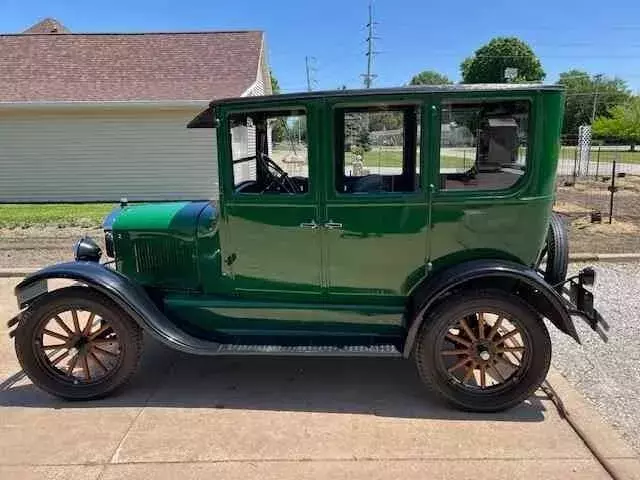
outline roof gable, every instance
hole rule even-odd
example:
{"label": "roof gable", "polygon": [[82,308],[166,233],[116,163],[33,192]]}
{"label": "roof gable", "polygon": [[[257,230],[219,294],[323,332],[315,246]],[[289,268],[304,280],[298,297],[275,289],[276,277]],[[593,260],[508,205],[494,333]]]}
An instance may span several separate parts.
{"label": "roof gable", "polygon": [[157,33],[131,34],[34,34],[0,35],[0,72],[0,102],[87,101],[116,101],[139,100],[147,101],[206,100],[239,96],[255,82],[260,64],[260,54],[264,35],[258,31],[238,31],[231,32]]}
{"label": "roof gable", "polygon": [[35,24],[22,33],[29,34],[48,34],[67,33],[71,33],[66,27],[56,20],[52,18],[46,18],[41,21]]}

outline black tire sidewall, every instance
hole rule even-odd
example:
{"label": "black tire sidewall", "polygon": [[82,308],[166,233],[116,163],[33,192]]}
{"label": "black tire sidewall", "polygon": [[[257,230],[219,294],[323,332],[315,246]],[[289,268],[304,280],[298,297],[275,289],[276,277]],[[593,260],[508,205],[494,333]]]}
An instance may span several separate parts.
{"label": "black tire sidewall", "polygon": [[569,258],[569,252],[568,237],[565,224],[561,217],[557,213],[553,212],[550,218],[550,223],[547,238],[547,263],[544,277],[547,282],[552,285],[558,284],[565,280],[567,274]]}
{"label": "black tire sidewall", "polygon": [[[103,295],[85,287],[69,287],[50,292],[37,299],[24,314],[15,336],[15,348],[18,359],[25,373],[36,386],[53,395],[70,400],[86,400],[104,397],[123,385],[137,369],[142,348],[142,334],[138,325],[119,307]],[[118,365],[101,380],[89,384],[79,383],[75,384],[61,379],[44,366],[37,350],[36,337],[42,322],[46,321],[62,308],[67,309],[73,308],[94,312],[108,319],[118,338],[121,352]]]}
{"label": "black tire sidewall", "polygon": [[[519,404],[530,396],[545,379],[550,365],[551,355],[551,341],[547,330],[541,318],[524,302],[514,295],[498,291],[477,291],[459,294],[442,303],[425,320],[420,332],[415,351],[416,364],[422,380],[446,401],[463,410],[481,412],[492,412],[504,410]],[[520,327],[524,329],[530,343],[529,363],[524,375],[508,388],[494,392],[472,393],[464,391],[451,383],[449,376],[438,367],[440,360],[440,351],[435,347],[450,325],[472,311],[499,311],[516,318]]]}

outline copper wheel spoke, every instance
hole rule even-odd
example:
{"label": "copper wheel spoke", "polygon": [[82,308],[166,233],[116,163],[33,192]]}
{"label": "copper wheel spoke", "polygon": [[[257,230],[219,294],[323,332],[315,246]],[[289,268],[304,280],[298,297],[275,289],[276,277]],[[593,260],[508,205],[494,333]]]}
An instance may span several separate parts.
{"label": "copper wheel spoke", "polygon": [[449,350],[441,351],[442,356],[451,356],[466,355],[470,354],[468,349],[457,349],[455,350]]}
{"label": "copper wheel spoke", "polygon": [[98,338],[91,340],[91,345],[101,344],[110,344],[112,343],[119,344],[117,338]]}
{"label": "copper wheel spoke", "polygon": [[91,381],[90,369],[89,368],[87,354],[86,352],[81,354],[82,366],[83,369],[85,374],[85,377],[87,381]]}
{"label": "copper wheel spoke", "polygon": [[467,334],[472,341],[476,341],[477,340],[475,336],[470,328],[466,322],[466,319],[462,319],[460,322],[460,324]]}
{"label": "copper wheel spoke", "polygon": [[470,360],[468,357],[461,360],[451,367],[448,370],[449,373],[453,372],[461,367],[470,361]]}
{"label": "copper wheel spoke", "polygon": [[96,363],[101,367],[104,372],[108,372],[108,369],[104,364],[92,350],[90,350],[89,353]]}
{"label": "copper wheel spoke", "polygon": [[478,328],[479,338],[484,340],[485,336],[484,328],[485,324],[484,314],[483,312],[479,312],[478,317]]}
{"label": "copper wheel spoke", "polygon": [[525,348],[524,346],[515,346],[511,347],[503,347],[496,349],[496,353],[515,352],[522,352],[526,349]]}
{"label": "copper wheel spoke", "polygon": [[119,356],[118,354],[102,348],[94,344],[93,347],[93,349],[98,351],[102,353],[113,357],[117,357]]}
{"label": "copper wheel spoke", "polygon": [[81,333],[81,329],[79,323],[77,312],[75,309],[72,309],[71,312],[72,315],[75,332],[80,333]]}
{"label": "copper wheel spoke", "polygon": [[517,370],[519,367],[519,365],[514,364],[510,361],[505,358],[501,355],[497,355],[499,356],[496,356],[496,360],[508,366],[514,368],[512,369]]}
{"label": "copper wheel spoke", "polygon": [[57,315],[55,315],[53,319],[54,319],[57,324],[66,332],[68,336],[72,336],[74,332],[69,328],[61,318]]}
{"label": "copper wheel spoke", "polygon": [[510,338],[519,333],[519,329],[515,328],[509,332],[496,341],[495,344],[498,345],[502,343],[504,343],[504,341]]}
{"label": "copper wheel spoke", "polygon": [[75,368],[77,364],[79,357],[79,352],[76,352],[76,353],[72,358],[68,366],[66,371],[67,375],[72,376],[73,376],[73,371]]}
{"label": "copper wheel spoke", "polygon": [[486,387],[486,366],[484,365],[480,365],[480,379],[481,387],[484,388]]}
{"label": "copper wheel spoke", "polygon": [[488,338],[491,341],[496,334],[500,326],[503,319],[503,318],[499,316],[496,321],[489,333]]}
{"label": "copper wheel spoke", "polygon": [[446,337],[447,338],[453,342],[469,347],[472,345],[471,342],[469,342],[456,335],[450,334],[452,333],[448,333],[447,332]]}
{"label": "copper wheel spoke", "polygon": [[91,312],[84,329],[82,333],[84,336],[88,336],[91,330],[92,325],[95,318],[95,313]]}
{"label": "copper wheel spoke", "polygon": [[505,382],[506,380],[505,378],[498,369],[495,365],[496,364],[491,364],[490,367],[497,375],[498,378],[500,382]]}
{"label": "copper wheel spoke", "polygon": [[68,349],[66,352],[61,355],[56,358],[56,359],[51,361],[51,365],[54,366],[56,365],[62,360],[68,356],[70,351]]}
{"label": "copper wheel spoke", "polygon": [[52,331],[47,329],[43,329],[43,334],[45,334],[61,340],[68,341],[69,339],[69,337],[63,335]]}
{"label": "copper wheel spoke", "polygon": [[98,336],[111,328],[110,324],[109,324],[105,322],[98,331],[97,331],[90,336],[88,338],[89,341],[92,341]]}
{"label": "copper wheel spoke", "polygon": [[59,344],[43,346],[43,350],[53,350],[63,348],[67,346],[67,344],[65,343],[63,344]]}
{"label": "copper wheel spoke", "polygon": [[464,376],[462,380],[462,382],[463,384],[467,382],[472,377],[476,366],[475,362],[472,362]]}

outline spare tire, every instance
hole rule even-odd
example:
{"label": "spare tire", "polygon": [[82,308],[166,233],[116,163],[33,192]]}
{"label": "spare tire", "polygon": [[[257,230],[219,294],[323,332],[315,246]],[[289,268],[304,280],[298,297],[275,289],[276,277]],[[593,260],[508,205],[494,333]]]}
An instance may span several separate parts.
{"label": "spare tire", "polygon": [[551,215],[545,246],[540,253],[536,264],[536,268],[548,284],[555,285],[562,282],[566,279],[569,259],[569,251],[568,236],[566,228],[561,216],[554,212]]}

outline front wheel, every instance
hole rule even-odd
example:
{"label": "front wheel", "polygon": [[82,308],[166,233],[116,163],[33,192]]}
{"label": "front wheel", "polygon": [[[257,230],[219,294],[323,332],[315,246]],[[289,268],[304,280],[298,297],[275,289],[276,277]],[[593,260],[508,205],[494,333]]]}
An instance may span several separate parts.
{"label": "front wheel", "polygon": [[516,405],[528,398],[543,382],[549,369],[551,354],[551,343],[547,329],[537,314],[517,296],[501,291],[486,290],[464,292],[453,296],[438,306],[424,321],[416,344],[415,357],[418,370],[423,381],[432,387],[440,396],[460,409],[479,412],[492,412],[504,410]]}
{"label": "front wheel", "polygon": [[36,300],[25,314],[16,332],[15,341],[16,354],[24,371],[35,385],[53,395],[70,400],[88,400],[106,396],[125,383],[136,370],[142,350],[142,330],[125,312],[103,295],[84,287],[68,287],[47,294]]}

